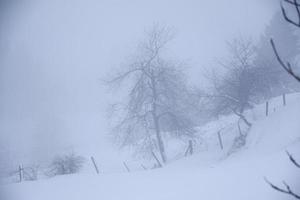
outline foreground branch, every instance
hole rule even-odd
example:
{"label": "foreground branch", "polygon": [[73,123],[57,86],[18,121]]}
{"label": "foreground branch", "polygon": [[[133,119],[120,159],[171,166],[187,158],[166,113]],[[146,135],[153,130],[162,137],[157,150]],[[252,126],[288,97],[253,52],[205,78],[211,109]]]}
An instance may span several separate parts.
{"label": "foreground branch", "polygon": [[298,22],[295,21],[288,17],[285,9],[282,3],[281,2],[281,7],[282,13],[284,17],[285,20],[291,24],[292,24],[300,28],[300,4],[296,2],[298,1],[296,0],[285,0],[283,1],[294,6],[297,12],[297,14]]}
{"label": "foreground branch", "polygon": [[298,4],[297,1],[293,0],[284,0],[285,2],[295,6],[295,5],[299,7],[300,7],[300,6],[299,2]]}
{"label": "foreground branch", "polygon": [[287,61],[286,65],[280,57],[274,42],[272,38],[270,41],[270,42],[272,46],[274,52],[277,60],[282,67],[293,77],[298,81],[300,82],[300,76],[296,75],[292,68],[290,63],[288,62]]}
{"label": "foreground branch", "polygon": [[265,178],[263,179],[274,189],[282,193],[284,193],[292,196],[296,198],[296,199],[300,199],[300,196],[292,191],[289,185],[283,181],[283,183],[285,187],[285,189],[283,189],[273,184],[269,181],[267,180],[269,179]]}
{"label": "foreground branch", "polygon": [[293,157],[287,150],[286,152],[290,160],[296,167],[300,168],[300,165]]}

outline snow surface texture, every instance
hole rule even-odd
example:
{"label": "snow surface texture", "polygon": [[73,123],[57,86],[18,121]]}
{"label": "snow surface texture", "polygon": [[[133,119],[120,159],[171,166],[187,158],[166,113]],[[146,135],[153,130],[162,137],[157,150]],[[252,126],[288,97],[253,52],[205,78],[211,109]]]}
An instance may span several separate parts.
{"label": "snow surface texture", "polygon": [[[288,150],[300,162],[299,140],[300,126],[300,94],[289,94],[287,98],[287,106],[282,106],[282,97],[275,98],[270,101],[269,116],[265,118],[265,104],[259,105],[247,113],[248,118],[252,120],[253,125],[248,134],[246,145],[232,154],[228,155],[233,139],[238,135],[235,116],[225,117],[198,128],[203,140],[202,147],[197,149],[196,154],[185,158],[170,161],[165,167],[153,170],[125,172],[109,172],[97,174],[88,172],[80,174],[59,176],[53,178],[2,186],[4,191],[10,196],[6,199],[19,200],[81,200],[85,199],[126,200],[180,200],[184,199],[195,200],[203,199],[210,200],[265,200],[269,199],[276,200],[294,199],[285,194],[279,193],[271,188],[264,180],[264,176],[277,185],[281,185],[283,180],[290,184],[293,189],[299,193],[300,179],[300,171],[289,161],[285,151]],[[224,140],[224,150],[220,149],[216,133],[222,129],[221,133]]]}

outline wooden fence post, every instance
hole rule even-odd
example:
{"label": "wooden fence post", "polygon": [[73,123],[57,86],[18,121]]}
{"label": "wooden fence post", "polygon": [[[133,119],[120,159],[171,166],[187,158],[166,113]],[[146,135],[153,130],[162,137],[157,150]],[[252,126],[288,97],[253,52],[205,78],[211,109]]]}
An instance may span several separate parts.
{"label": "wooden fence post", "polygon": [[91,156],[91,159],[97,174],[99,174],[99,170],[97,165],[93,156]]}
{"label": "wooden fence post", "polygon": [[286,94],[283,94],[283,104],[285,107],[286,103]]}
{"label": "wooden fence post", "polygon": [[152,150],[152,155],[155,159],[156,161],[160,168],[161,166],[162,168],[162,164],[161,163],[153,151]]}
{"label": "wooden fence post", "polygon": [[190,155],[194,154],[193,153],[193,145],[192,140],[189,140],[190,151]]}
{"label": "wooden fence post", "polygon": [[269,102],[267,100],[266,105],[266,116],[268,116],[269,112]]}
{"label": "wooden fence post", "polygon": [[189,144],[184,154],[185,158],[187,156],[190,150],[190,146]]}
{"label": "wooden fence post", "polygon": [[223,151],[223,144],[221,136],[220,131],[217,132],[220,146],[220,147]]}
{"label": "wooden fence post", "polygon": [[23,167],[21,163],[19,166],[19,181],[22,182],[23,178]]}
{"label": "wooden fence post", "polygon": [[193,145],[192,140],[189,140],[189,143],[187,148],[184,154],[185,158],[188,154],[188,152],[191,156],[193,153]]}
{"label": "wooden fence post", "polygon": [[130,170],[126,163],[125,162],[124,160],[123,164],[128,172],[130,172]]}
{"label": "wooden fence post", "polygon": [[243,136],[242,130],[240,124],[240,120],[238,120],[237,124],[240,137],[241,136]]}

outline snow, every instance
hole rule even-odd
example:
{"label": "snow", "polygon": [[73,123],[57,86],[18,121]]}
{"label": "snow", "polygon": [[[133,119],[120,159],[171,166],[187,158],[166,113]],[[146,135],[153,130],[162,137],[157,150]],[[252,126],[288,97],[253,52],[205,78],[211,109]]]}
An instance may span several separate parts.
{"label": "snow", "polygon": [[[141,169],[128,173],[123,170],[107,171],[98,175],[92,172],[54,177],[49,179],[5,185],[2,187],[12,200],[69,200],[97,199],[114,200],[179,200],[183,199],[196,200],[202,199],[217,200],[265,200],[269,199],[276,200],[288,200],[293,198],[275,191],[264,181],[264,176],[278,186],[284,180],[297,190],[299,186],[300,171],[289,161],[285,151],[287,150],[294,156],[296,160],[300,160],[299,144],[300,125],[299,121],[300,113],[300,94],[289,94],[287,98],[287,105],[283,106],[281,97],[270,100],[270,113],[268,117],[264,116],[264,103],[247,112],[247,116],[253,123],[247,138],[247,145],[232,154],[227,153],[231,146],[234,137],[238,135],[235,116],[224,117],[199,128],[199,134],[204,142],[196,148],[196,153],[192,156],[170,161],[167,165],[159,169],[142,171]],[[220,149],[216,134],[221,128],[224,141],[224,150]]]}

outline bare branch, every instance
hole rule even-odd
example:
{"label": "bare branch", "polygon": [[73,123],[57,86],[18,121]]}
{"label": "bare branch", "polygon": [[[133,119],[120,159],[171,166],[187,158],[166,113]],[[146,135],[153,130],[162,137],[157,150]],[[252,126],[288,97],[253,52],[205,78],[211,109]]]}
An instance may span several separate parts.
{"label": "bare branch", "polygon": [[253,124],[249,122],[243,114],[238,112],[234,109],[232,109],[234,114],[235,114],[241,118],[239,119],[241,119],[245,122],[248,127],[251,127],[252,125]]}
{"label": "bare branch", "polygon": [[281,57],[280,57],[274,42],[272,38],[271,38],[270,42],[272,46],[272,48],[275,54],[277,60],[282,67],[293,77],[298,81],[300,82],[300,76],[296,75],[291,66],[289,62],[286,63],[286,64],[282,61]]}
{"label": "bare branch", "polygon": [[120,82],[124,80],[126,78],[133,73],[138,71],[142,71],[142,69],[140,68],[135,68],[131,69],[123,73],[120,73],[112,79],[107,81],[105,81],[109,84],[115,83],[116,82]]}
{"label": "bare branch", "polygon": [[285,2],[291,4],[291,5],[295,5],[300,6],[299,2],[298,4],[295,0],[284,0]]}
{"label": "bare branch", "polygon": [[298,19],[298,22],[296,22],[293,20],[289,18],[283,5],[283,3],[281,3],[281,7],[282,13],[284,17],[285,20],[290,23],[298,27],[300,27],[300,11],[299,7],[300,7],[299,3],[297,3],[297,0],[285,0],[283,1],[294,6],[296,10]]}
{"label": "bare branch", "polygon": [[300,168],[300,165],[293,157],[287,150],[286,152],[290,160],[296,167]]}
{"label": "bare branch", "polygon": [[300,195],[297,194],[293,192],[288,184],[283,181],[283,183],[285,187],[285,189],[283,189],[273,184],[265,177],[264,180],[274,189],[282,193],[284,193],[292,196],[296,198],[296,199],[300,199]]}

